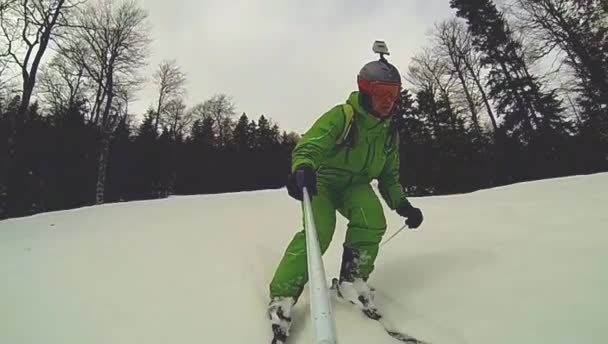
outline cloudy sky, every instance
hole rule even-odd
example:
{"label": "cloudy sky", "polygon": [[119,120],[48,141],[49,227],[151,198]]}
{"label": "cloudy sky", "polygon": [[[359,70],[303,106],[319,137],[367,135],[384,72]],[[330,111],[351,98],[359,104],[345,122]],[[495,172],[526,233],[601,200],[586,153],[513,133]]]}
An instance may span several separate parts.
{"label": "cloudy sky", "polygon": [[[201,102],[218,93],[228,94],[236,104],[238,115],[245,111],[249,117],[257,119],[262,113],[271,118],[284,130],[302,133],[321,114],[334,105],[344,101],[350,92],[356,88],[356,75],[363,64],[378,57],[371,50],[373,40],[385,40],[391,52],[390,60],[405,75],[410,57],[418,51],[428,39],[425,35],[435,22],[452,15],[448,0],[333,0],[176,0],[171,2],[143,0],[142,5],[148,10],[153,40],[148,68],[145,72],[149,77],[162,59],[175,59],[187,76],[187,105]],[[139,99],[130,110],[141,113],[154,102],[154,87],[150,85],[139,93]]]}

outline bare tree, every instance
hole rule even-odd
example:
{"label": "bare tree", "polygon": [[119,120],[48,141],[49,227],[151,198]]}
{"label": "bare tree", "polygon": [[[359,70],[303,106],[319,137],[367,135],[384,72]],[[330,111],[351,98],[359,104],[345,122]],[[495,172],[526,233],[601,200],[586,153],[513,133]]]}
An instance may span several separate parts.
{"label": "bare tree", "polygon": [[234,104],[226,94],[219,94],[204,102],[201,113],[204,119],[208,117],[213,118],[215,123],[218,134],[219,142],[222,147],[226,145],[226,133],[228,128],[227,125],[231,122],[225,120],[226,118],[231,119],[236,113]]}
{"label": "bare tree", "polygon": [[456,18],[439,23],[436,27],[435,37],[437,41],[437,46],[440,53],[449,61],[451,72],[456,75],[459,81],[466,99],[467,104],[471,113],[473,124],[479,132],[480,128],[478,115],[479,110],[474,91],[470,85],[471,80],[477,87],[477,91],[480,95],[485,106],[495,133],[497,130],[497,123],[487,97],[484,89],[481,83],[481,72],[482,68],[471,44],[471,38],[463,23]]}
{"label": "bare tree", "polygon": [[424,49],[422,53],[418,53],[412,57],[412,60],[408,68],[408,71],[406,76],[406,80],[419,90],[425,90],[434,96],[436,95],[438,87],[435,75],[438,69],[439,60],[434,58],[431,51],[428,49]]}
{"label": "bare tree", "polygon": [[212,116],[210,114],[206,112],[205,107],[205,103],[200,102],[200,103],[195,104],[190,110],[190,111],[195,119],[202,120]]}
{"label": "bare tree", "polygon": [[5,0],[1,11],[2,15],[0,23],[1,37],[6,43],[6,49],[5,54],[11,57],[13,63],[18,66],[22,77],[23,85],[21,101],[17,115],[19,117],[23,115],[29,105],[35,86],[37,74],[44,55],[50,43],[58,34],[62,28],[70,25],[71,16],[75,9],[83,3],[83,1],[55,0]]}
{"label": "bare tree", "polygon": [[115,87],[116,91],[115,90],[116,96],[112,111],[117,114],[117,117],[121,119],[129,118],[131,115],[129,112],[129,104],[133,101],[137,100],[136,92],[140,90],[140,89],[143,84],[143,79],[136,78],[132,80],[120,80],[121,82],[117,83]]}
{"label": "bare tree", "polygon": [[175,60],[165,60],[160,64],[158,69],[154,75],[154,81],[158,89],[158,98],[155,122],[154,126],[156,131],[158,128],[159,122],[162,115],[165,110],[165,106],[174,99],[181,96],[185,93],[184,87],[186,80],[185,74],[180,69]]}
{"label": "bare tree", "polygon": [[43,97],[46,103],[57,112],[63,110],[72,108],[76,101],[84,98],[85,78],[85,71],[83,66],[74,64],[64,56],[57,53],[41,72],[40,83],[40,93]]}
{"label": "bare tree", "polygon": [[83,67],[88,78],[92,80],[95,86],[94,99],[91,116],[92,123],[98,125],[102,133],[101,137],[96,195],[96,202],[99,204],[104,202],[106,170],[108,160],[110,139],[120,119],[120,116],[126,114],[121,105],[121,93],[123,101],[129,97],[142,81],[138,74],[141,68],[145,65],[150,41],[147,23],[147,13],[133,1],[128,1],[117,4],[112,0],[101,0],[91,4],[81,11],[78,18],[78,28],[69,42],[61,47],[61,51],[76,64]]}
{"label": "bare tree", "polygon": [[576,1],[572,0],[513,0],[519,11],[514,11],[514,16],[518,19],[523,30],[540,42],[539,56],[546,56],[558,49],[565,55],[565,62],[573,69],[581,89],[599,108],[608,107],[608,56],[606,52],[608,37],[608,6],[605,1],[595,0]]}
{"label": "bare tree", "polygon": [[10,75],[9,62],[5,59],[0,59],[0,114],[4,114],[5,107],[10,100],[14,95],[19,93],[18,90],[19,87],[15,81],[15,78]]}
{"label": "bare tree", "polygon": [[456,91],[456,77],[450,72],[448,63],[442,57],[438,55],[429,48],[423,48],[422,52],[417,54],[413,57],[407,73],[406,79],[420,90],[424,90],[434,97],[440,97],[447,108],[447,112],[450,117],[450,124],[453,130],[456,122],[456,117],[458,110],[454,108],[454,103],[453,99]]}
{"label": "bare tree", "polygon": [[174,98],[166,103],[162,123],[167,127],[170,134],[173,140],[176,140],[184,134],[192,123],[195,116],[192,109],[187,109],[182,98]]}

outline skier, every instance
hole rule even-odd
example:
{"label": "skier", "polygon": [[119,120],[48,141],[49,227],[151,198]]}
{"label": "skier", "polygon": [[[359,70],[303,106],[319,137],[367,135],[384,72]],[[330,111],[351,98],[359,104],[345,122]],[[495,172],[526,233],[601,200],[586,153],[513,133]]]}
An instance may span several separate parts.
{"label": "skier", "polygon": [[[367,281],[373,270],[380,243],[387,226],[382,206],[370,183],[377,178],[380,194],[390,208],[406,219],[406,224],[411,228],[419,227],[423,219],[421,210],[411,205],[399,184],[399,143],[397,131],[391,123],[392,114],[401,90],[401,77],[399,71],[383,57],[389,52],[385,50],[379,54],[381,59],[364,64],[357,77],[358,91],[353,91],[344,104],[339,104],[320,116],[299,141],[293,151],[291,171],[287,183],[288,195],[302,202],[303,196],[302,188],[306,187],[311,197],[312,209],[321,252],[325,252],[331,242],[336,222],[336,210],[349,220],[348,224],[339,276],[339,289],[344,297],[356,303],[361,295],[370,301],[371,295]],[[269,286],[271,299],[268,310],[274,334],[273,343],[285,343],[291,323],[291,309],[297,301],[308,279],[305,230],[300,230],[291,240],[277,268]],[[299,180],[295,177],[298,173],[304,176]]]}

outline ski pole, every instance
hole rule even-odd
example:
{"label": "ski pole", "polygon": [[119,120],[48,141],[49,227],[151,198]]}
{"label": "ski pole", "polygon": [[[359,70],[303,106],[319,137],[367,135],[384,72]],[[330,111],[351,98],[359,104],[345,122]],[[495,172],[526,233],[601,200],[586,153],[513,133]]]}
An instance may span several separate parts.
{"label": "ski pole", "polygon": [[398,234],[404,229],[405,229],[406,225],[404,225],[400,228],[388,238],[380,245],[380,247],[384,245],[388,242]]}
{"label": "ski pole", "polygon": [[[384,245],[392,239],[403,230],[406,228],[407,224],[404,224],[402,227],[397,230],[397,231],[384,241],[385,242],[381,244],[380,247]],[[418,229],[413,229],[413,228],[410,230],[414,231],[418,231]]]}

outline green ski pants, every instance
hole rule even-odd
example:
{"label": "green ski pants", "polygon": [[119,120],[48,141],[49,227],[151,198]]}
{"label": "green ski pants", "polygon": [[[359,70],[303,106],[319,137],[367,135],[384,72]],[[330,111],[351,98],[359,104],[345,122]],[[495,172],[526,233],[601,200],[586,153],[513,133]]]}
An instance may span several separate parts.
{"label": "green ski pants", "polygon": [[[374,265],[378,252],[379,244],[386,230],[386,221],[383,208],[378,197],[369,184],[359,184],[351,185],[340,191],[330,190],[319,183],[317,190],[317,195],[313,196],[311,201],[314,219],[320,246],[321,252],[325,253],[332,239],[336,223],[336,209],[348,220],[348,226],[343,246],[357,251],[359,256],[357,276],[366,280],[374,269]],[[270,285],[270,297],[289,296],[298,299],[308,279],[306,241],[305,230],[300,230],[293,238],[289,244],[276,270]]]}

